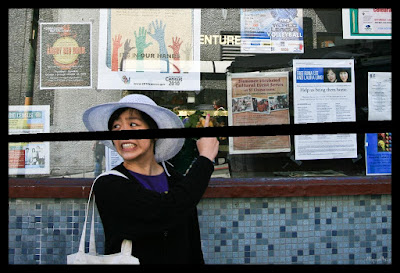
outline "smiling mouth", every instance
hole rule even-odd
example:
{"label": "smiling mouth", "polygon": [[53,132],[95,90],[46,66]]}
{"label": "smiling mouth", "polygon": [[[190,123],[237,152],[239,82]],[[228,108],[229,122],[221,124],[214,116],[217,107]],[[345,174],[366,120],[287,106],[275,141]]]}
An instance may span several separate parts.
{"label": "smiling mouth", "polygon": [[121,145],[122,149],[128,149],[136,147],[138,145],[131,143],[125,143]]}

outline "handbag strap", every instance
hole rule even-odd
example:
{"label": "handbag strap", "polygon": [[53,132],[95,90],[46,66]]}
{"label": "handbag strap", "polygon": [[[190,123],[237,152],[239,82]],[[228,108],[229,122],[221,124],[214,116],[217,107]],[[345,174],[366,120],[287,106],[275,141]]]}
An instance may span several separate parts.
{"label": "handbag strap", "polygon": [[95,238],[94,228],[95,198],[93,191],[94,185],[98,178],[99,178],[106,175],[114,175],[123,177],[127,179],[129,179],[128,177],[118,171],[114,170],[110,170],[110,171],[105,172],[96,177],[91,187],[85,213],[85,221],[83,226],[83,230],[80,241],[79,248],[79,252],[85,252],[85,245],[86,231],[88,216],[91,199],[92,194],[93,194],[92,215],[90,233],[89,249],[89,253],[94,254],[96,253]]}
{"label": "handbag strap", "polygon": [[132,242],[133,241],[129,240],[124,239],[121,245],[121,253],[124,255],[130,256],[132,251]]}

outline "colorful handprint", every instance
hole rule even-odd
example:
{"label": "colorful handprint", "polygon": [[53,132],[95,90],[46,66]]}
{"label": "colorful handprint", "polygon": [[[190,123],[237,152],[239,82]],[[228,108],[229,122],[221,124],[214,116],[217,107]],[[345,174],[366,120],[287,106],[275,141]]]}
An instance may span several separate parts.
{"label": "colorful handprint", "polygon": [[[169,59],[167,49],[165,43],[165,37],[164,39],[166,25],[165,24],[163,25],[161,19],[159,24],[157,19],[151,23],[149,26],[149,35],[158,42],[159,46],[159,50],[160,64],[160,72],[165,73],[169,73]],[[151,25],[154,29],[154,34],[150,33],[151,31]]]}
{"label": "colorful handprint", "polygon": [[180,73],[179,65],[180,55],[180,47],[183,42],[184,41],[180,41],[180,38],[176,37],[175,36],[175,41],[173,37],[172,38],[172,45],[167,46],[173,49],[173,54],[174,64],[173,62],[174,72],[172,73]]}
{"label": "colorful handprint", "polygon": [[136,42],[137,54],[136,58],[137,60],[137,64],[136,71],[139,72],[143,72],[144,70],[144,65],[143,61],[144,57],[144,49],[153,44],[151,43],[153,42],[146,43],[146,38],[147,32],[144,27],[139,27],[139,35],[137,35],[136,31],[134,31],[135,41]]}
{"label": "colorful handprint", "polygon": [[114,36],[116,37],[112,39],[113,43],[112,58],[112,65],[111,70],[114,71],[118,71],[118,50],[122,45],[121,40],[123,35],[119,34]]}

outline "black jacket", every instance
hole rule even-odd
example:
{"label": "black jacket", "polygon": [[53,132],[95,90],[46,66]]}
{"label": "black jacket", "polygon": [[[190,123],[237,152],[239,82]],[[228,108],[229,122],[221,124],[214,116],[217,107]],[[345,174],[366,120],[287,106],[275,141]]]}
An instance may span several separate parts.
{"label": "black jacket", "polygon": [[120,252],[121,243],[123,239],[131,239],[133,245],[132,254],[139,259],[141,264],[167,263],[204,263],[201,246],[199,226],[196,206],[207,188],[209,180],[214,169],[212,162],[207,158],[200,156],[193,165],[187,174],[183,176],[175,171],[166,164],[168,171],[171,175],[168,179],[169,191],[161,194],[144,188],[129,172],[122,164],[114,168],[127,176],[129,180],[119,176],[111,175],[103,176],[98,179],[94,186],[95,201],[101,218],[105,234],[105,254],[110,254]]}

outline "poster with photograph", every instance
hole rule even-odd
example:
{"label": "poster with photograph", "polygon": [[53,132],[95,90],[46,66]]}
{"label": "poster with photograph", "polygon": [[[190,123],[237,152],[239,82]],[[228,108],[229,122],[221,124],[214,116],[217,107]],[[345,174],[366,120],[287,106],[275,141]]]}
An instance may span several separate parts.
{"label": "poster with photograph", "polygon": [[[355,101],[354,64],[354,59],[295,59],[293,62],[293,78],[294,82],[293,93],[294,119],[294,124],[311,123],[340,122],[351,122],[356,121]],[[356,134],[333,134],[329,135],[295,135],[295,156],[296,160],[328,159],[337,158],[353,158],[357,157],[357,149]]]}
{"label": "poster with photograph", "polygon": [[98,89],[106,89],[161,90],[200,90],[200,10],[196,9],[100,9],[100,16],[98,75]]}
{"label": "poster with photograph", "polygon": [[368,72],[368,120],[392,120],[392,72]]}
{"label": "poster with photograph", "polygon": [[392,172],[392,134],[388,132],[384,133],[369,133],[365,134],[365,149],[366,171],[366,175],[390,175]]}
{"label": "poster with photograph", "polygon": [[[228,122],[229,126],[266,125],[273,124],[290,124],[289,109],[288,72],[258,72],[256,73],[228,73],[227,77],[228,99]],[[282,152],[290,152],[290,136],[253,136],[249,137],[229,137],[229,152],[232,154],[273,153]]]}
{"label": "poster with photograph", "polygon": [[392,12],[391,8],[343,8],[342,11],[343,39],[391,39],[392,34]]}
{"label": "poster with photograph", "polygon": [[40,23],[40,89],[81,88],[92,88],[91,58],[91,43],[92,23]]}
{"label": "poster with photograph", "polygon": [[304,53],[303,30],[303,9],[289,8],[260,9],[250,8],[243,8],[240,13],[241,27],[241,53]]}
{"label": "poster with photograph", "polygon": [[[8,150],[8,159],[9,175],[40,174],[50,174],[49,142],[27,142],[25,143],[9,143]],[[50,105],[35,105],[33,106],[9,106],[8,118],[9,126],[9,134],[49,133],[50,129]]]}

